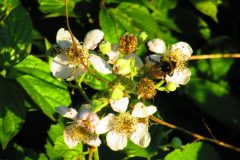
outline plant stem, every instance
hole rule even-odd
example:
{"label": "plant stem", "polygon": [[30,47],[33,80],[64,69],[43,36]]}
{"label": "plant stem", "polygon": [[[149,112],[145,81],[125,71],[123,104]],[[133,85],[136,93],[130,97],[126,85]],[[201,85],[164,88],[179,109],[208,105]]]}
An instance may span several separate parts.
{"label": "plant stem", "polygon": [[186,134],[190,135],[198,140],[201,140],[210,142],[226,148],[228,148],[238,152],[240,152],[240,148],[227,143],[225,143],[225,142],[210,138],[206,137],[203,136],[192,132],[180,127],[174,125],[170,123],[164,121],[153,116],[150,116],[150,119],[155,122],[167,127],[178,130]]}
{"label": "plant stem", "polygon": [[99,148],[95,147],[94,156],[94,160],[99,160],[99,156],[98,149]]}
{"label": "plant stem", "polygon": [[191,60],[195,60],[208,59],[223,58],[240,58],[240,54],[238,53],[235,53],[231,54],[213,54],[199,55],[192,55],[190,59]]}

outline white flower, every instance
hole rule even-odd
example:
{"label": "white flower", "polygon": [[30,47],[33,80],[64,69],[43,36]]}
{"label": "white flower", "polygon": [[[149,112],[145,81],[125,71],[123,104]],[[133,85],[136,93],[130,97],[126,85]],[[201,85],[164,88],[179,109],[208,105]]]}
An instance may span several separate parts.
{"label": "white flower", "polygon": [[138,102],[134,107],[132,114],[125,112],[127,108],[126,105],[129,105],[123,102],[122,106],[119,104],[115,106],[121,113],[117,116],[111,113],[106,116],[102,119],[100,121],[96,127],[96,133],[98,134],[102,134],[108,132],[106,138],[107,143],[110,148],[115,151],[120,150],[121,150],[127,146],[127,142],[128,138],[130,138],[132,142],[142,147],[147,147],[149,144],[151,139],[150,135],[148,131],[148,124],[147,124],[139,119],[140,118],[146,118],[155,112],[156,112],[156,107],[154,106],[145,106],[142,102]]}
{"label": "white flower", "polygon": [[82,142],[92,146],[98,146],[102,143],[101,142],[98,136],[95,132],[95,128],[99,120],[98,115],[97,117],[96,113],[91,112],[87,109],[85,107],[81,107],[81,108],[78,113],[75,109],[62,106],[57,108],[57,112],[63,116],[69,118],[74,119],[75,123],[68,125],[64,130],[64,140],[66,144],[67,144],[69,148],[73,148],[80,142]]}
{"label": "white flower", "polygon": [[[93,54],[89,54],[89,50],[95,49],[98,44],[103,38],[103,33],[102,31],[97,29],[89,31],[86,35],[84,41],[83,46],[74,36],[74,40],[77,46],[78,47],[73,47],[73,44],[72,39],[70,33],[66,30],[62,28],[57,32],[56,40],[61,49],[61,52],[56,56],[54,58],[52,62],[50,67],[51,71],[55,77],[58,77],[63,79],[72,80],[79,77],[80,76],[87,70],[85,66],[88,64],[89,59],[91,63],[95,69],[99,72],[103,74],[107,74],[111,73],[111,69],[108,63],[104,60],[98,56]],[[84,63],[85,65],[82,64]]]}
{"label": "white flower", "polygon": [[165,79],[167,83],[173,82],[178,88],[179,85],[183,85],[187,84],[190,79],[191,73],[191,71],[186,67],[182,68],[178,68],[174,69],[173,73],[171,74],[173,75],[166,75],[166,78]]}
{"label": "white flower", "polygon": [[[190,58],[193,52],[193,51],[189,44],[185,42],[179,42],[177,43],[172,45],[169,52],[171,54],[178,54],[175,56],[177,56],[183,60],[184,61],[188,61]],[[177,58],[176,60],[178,60]]]}
{"label": "white flower", "polygon": [[150,51],[156,53],[161,54],[166,53],[166,46],[164,41],[160,39],[155,39],[148,41],[147,45]]}

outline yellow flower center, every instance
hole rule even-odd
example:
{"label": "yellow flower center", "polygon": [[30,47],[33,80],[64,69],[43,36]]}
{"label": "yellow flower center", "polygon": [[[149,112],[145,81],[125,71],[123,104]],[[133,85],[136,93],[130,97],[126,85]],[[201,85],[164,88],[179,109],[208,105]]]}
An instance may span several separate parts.
{"label": "yellow flower center", "polygon": [[128,112],[124,112],[126,113],[121,113],[115,118],[113,130],[117,133],[126,134],[129,138],[132,135],[136,128],[135,127],[137,123],[137,118],[132,117]]}

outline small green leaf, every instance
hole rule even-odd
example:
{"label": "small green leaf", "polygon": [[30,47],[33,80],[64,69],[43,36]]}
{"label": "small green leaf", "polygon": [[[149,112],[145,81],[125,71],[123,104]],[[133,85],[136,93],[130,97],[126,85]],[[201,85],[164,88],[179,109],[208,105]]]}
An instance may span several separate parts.
{"label": "small green leaf", "polygon": [[26,110],[24,106],[24,95],[20,87],[16,84],[8,80],[4,79],[0,77],[0,124],[0,142],[2,146],[3,149],[5,149],[8,143],[20,130],[24,122],[26,113]]}
{"label": "small green leaf", "polygon": [[49,65],[41,60],[33,56],[30,55],[20,63],[14,66],[10,73],[9,72],[9,77],[11,77],[16,78],[18,82],[19,82],[29,95],[34,101],[40,107],[44,113],[52,119],[54,120],[53,114],[56,112],[55,109],[56,107],[64,105],[64,106],[68,106],[71,102],[70,96],[66,86],[55,78],[50,75]]}
{"label": "small green leaf", "polygon": [[215,150],[209,145],[205,143],[201,142],[193,142],[195,143],[188,144],[184,146],[179,149],[177,149],[167,155],[163,160],[220,160],[220,158]]}
{"label": "small green leaf", "polygon": [[[65,16],[66,11],[65,10],[65,1],[63,0],[38,0],[39,4],[39,10],[44,13],[46,13],[49,15],[46,17],[54,17],[61,16]],[[68,1],[68,12],[70,16],[74,16],[74,8],[76,3],[80,1],[81,0],[75,0],[73,1]]]}
{"label": "small green leaf", "polygon": [[191,2],[195,5],[196,9],[197,9],[204,14],[211,17],[215,22],[218,22],[217,15],[218,10],[217,6],[217,2],[216,4],[213,0],[200,0],[202,1],[196,0],[191,0]]}
{"label": "small green leaf", "polygon": [[30,51],[31,46],[32,32],[32,25],[30,17],[26,11],[22,6],[18,6],[17,8],[13,9],[6,19],[0,23],[0,49],[1,47],[0,54],[0,66],[3,67],[8,67],[20,62],[20,61],[24,59]]}

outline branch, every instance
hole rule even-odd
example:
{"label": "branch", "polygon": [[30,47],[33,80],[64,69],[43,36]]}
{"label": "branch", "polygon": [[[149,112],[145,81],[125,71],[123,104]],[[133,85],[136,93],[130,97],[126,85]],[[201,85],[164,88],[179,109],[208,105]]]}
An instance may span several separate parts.
{"label": "branch", "polygon": [[240,58],[240,54],[238,53],[235,53],[231,54],[213,54],[199,55],[192,55],[190,59],[191,60],[195,60],[208,59],[223,58]]}
{"label": "branch", "polygon": [[226,148],[228,148],[238,152],[240,152],[240,148],[227,143],[225,143],[225,142],[210,138],[206,137],[203,136],[189,131],[185,129],[174,125],[159,119],[153,116],[150,116],[150,119],[155,122],[167,127],[178,130],[195,138],[198,140],[201,140],[210,142]]}

